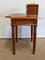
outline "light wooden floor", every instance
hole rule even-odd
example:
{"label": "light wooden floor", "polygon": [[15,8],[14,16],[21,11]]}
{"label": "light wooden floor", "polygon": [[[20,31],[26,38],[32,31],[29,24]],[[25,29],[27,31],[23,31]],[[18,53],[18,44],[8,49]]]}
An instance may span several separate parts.
{"label": "light wooden floor", "polygon": [[13,55],[12,53],[12,49],[11,44],[12,44],[10,39],[6,40],[8,39],[3,40],[5,39],[0,39],[0,60],[45,60],[45,39],[37,39],[36,46],[36,52],[34,56],[32,53],[32,41],[31,43],[29,39],[21,39],[20,41],[20,38],[16,44],[16,55]]}

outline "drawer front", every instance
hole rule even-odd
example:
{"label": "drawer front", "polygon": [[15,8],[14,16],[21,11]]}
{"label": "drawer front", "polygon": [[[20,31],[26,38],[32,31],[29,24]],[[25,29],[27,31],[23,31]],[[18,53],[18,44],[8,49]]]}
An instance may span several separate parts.
{"label": "drawer front", "polygon": [[33,25],[33,20],[21,20],[17,19],[19,20],[11,20],[11,25]]}

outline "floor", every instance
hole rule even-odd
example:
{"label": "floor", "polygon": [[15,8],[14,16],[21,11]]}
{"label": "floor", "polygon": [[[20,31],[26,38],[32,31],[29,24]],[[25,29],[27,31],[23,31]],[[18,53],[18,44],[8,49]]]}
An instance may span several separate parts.
{"label": "floor", "polygon": [[12,43],[10,39],[0,39],[0,60],[45,60],[45,39],[37,39],[36,46],[36,52],[34,56],[32,53],[32,41],[31,43],[30,39],[19,39],[17,43],[16,44],[16,55],[13,55],[12,53],[12,49],[11,45]]}

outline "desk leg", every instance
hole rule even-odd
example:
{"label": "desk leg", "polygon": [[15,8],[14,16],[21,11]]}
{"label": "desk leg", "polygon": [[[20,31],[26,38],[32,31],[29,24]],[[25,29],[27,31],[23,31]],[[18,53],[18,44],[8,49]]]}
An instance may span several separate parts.
{"label": "desk leg", "polygon": [[12,26],[12,43],[13,53],[15,56],[15,37],[14,26]]}
{"label": "desk leg", "polygon": [[36,44],[36,26],[34,26],[33,37],[33,54],[35,54],[35,50]]}
{"label": "desk leg", "polygon": [[17,24],[16,26],[16,43],[17,41]]}
{"label": "desk leg", "polygon": [[33,26],[31,26],[31,41],[32,43],[33,33]]}

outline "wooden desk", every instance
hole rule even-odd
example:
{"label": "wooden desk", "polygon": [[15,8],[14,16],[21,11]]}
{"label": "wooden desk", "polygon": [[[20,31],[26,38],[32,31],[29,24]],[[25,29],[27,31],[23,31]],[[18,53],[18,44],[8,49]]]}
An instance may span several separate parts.
{"label": "wooden desk", "polygon": [[11,20],[12,32],[12,43],[13,53],[15,56],[15,43],[16,43],[14,30],[14,26],[20,25],[24,25],[27,26],[25,25],[32,26],[33,26],[33,54],[35,54],[35,50],[36,42],[36,33],[37,21],[37,17],[38,19],[37,15],[32,15],[20,14],[13,14],[9,16],[5,16],[6,18],[10,18]]}

